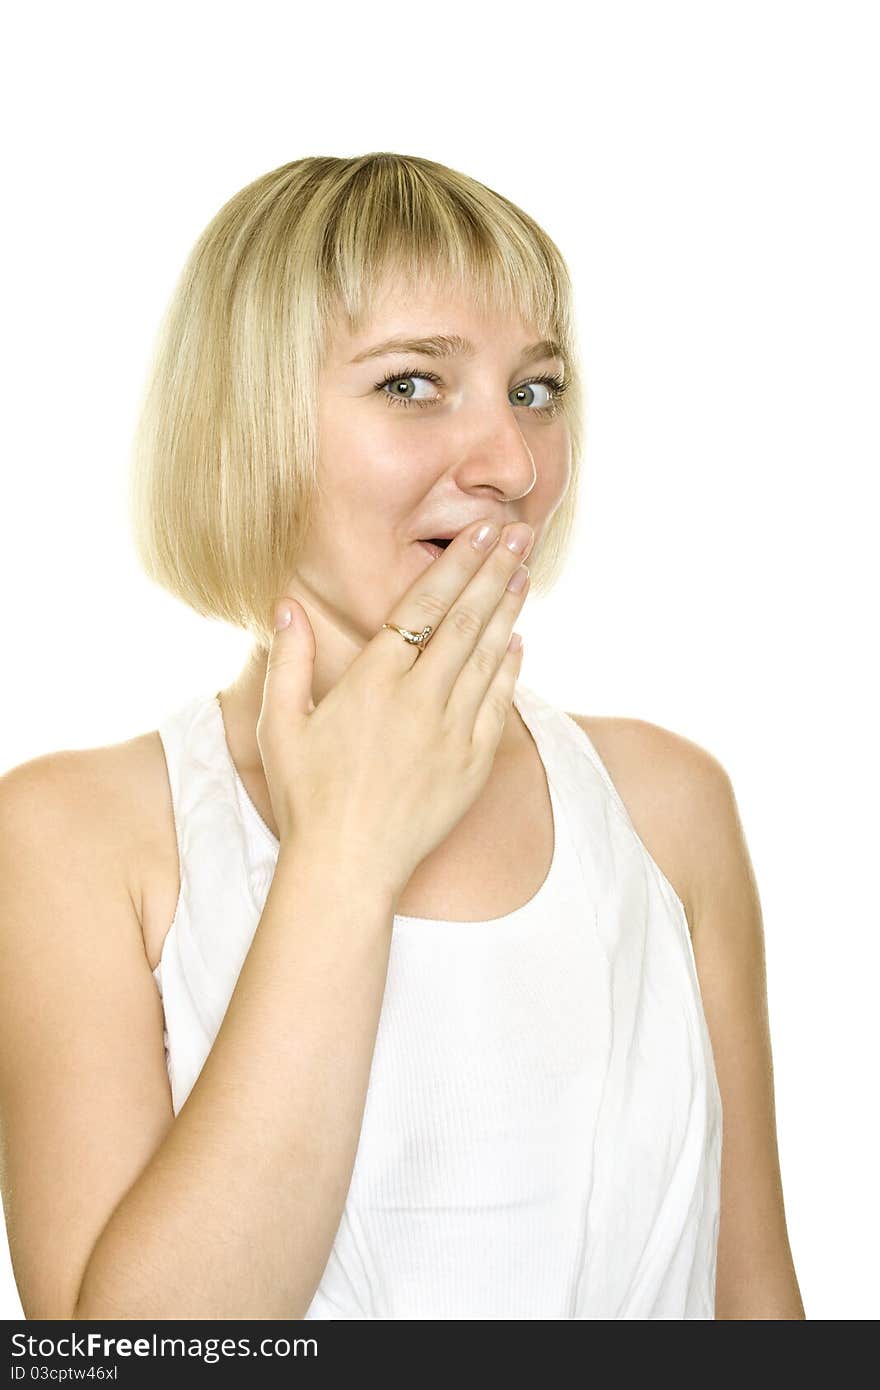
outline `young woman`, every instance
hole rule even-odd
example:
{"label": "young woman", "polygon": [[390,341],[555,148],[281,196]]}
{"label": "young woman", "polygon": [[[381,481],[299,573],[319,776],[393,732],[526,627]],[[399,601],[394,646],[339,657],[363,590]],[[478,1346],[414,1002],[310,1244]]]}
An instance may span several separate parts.
{"label": "young woman", "polygon": [[2,781],[1,1076],[7,1227],[23,1308],[29,1318],[555,1319],[804,1317],[786,1231],[776,1144],[759,904],[729,778],[709,752],[645,721],[568,715],[520,683],[514,628],[531,584],[546,593],[561,570],[572,532],[582,440],[582,400],[568,276],[560,251],[532,219],[495,191],[430,160],[385,154],[297,160],[254,181],[219,211],[195,245],[164,321],[136,440],[132,493],[135,539],[146,574],[199,612],[250,631],[253,654],[230,688],[189,697],[147,734],[112,747],[48,754],[12,769]]}

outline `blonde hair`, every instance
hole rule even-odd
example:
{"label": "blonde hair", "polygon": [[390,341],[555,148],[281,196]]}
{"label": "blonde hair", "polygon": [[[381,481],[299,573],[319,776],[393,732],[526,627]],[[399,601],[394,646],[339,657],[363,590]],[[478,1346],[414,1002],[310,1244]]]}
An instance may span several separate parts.
{"label": "blonde hair", "polygon": [[573,463],[570,484],[530,560],[532,593],[549,591],[562,569],[573,530],[583,432],[583,393],[576,346],[571,284],[561,252],[533,219],[502,195],[460,172],[421,157],[378,152],[350,158],[308,157],[283,165],[248,184],[222,207],[197,239],[162,318],[136,424],[129,483],[129,509],[137,558],[147,577],[199,613],[250,631],[264,648],[271,641],[273,609],[296,567],[320,490],[315,403],[319,376],[334,326],[343,314],[352,333],[360,332],[371,317],[374,294],[388,269],[402,290],[429,282],[467,294],[480,308],[514,314],[559,344],[566,366],[566,393],[559,399],[570,425]]}

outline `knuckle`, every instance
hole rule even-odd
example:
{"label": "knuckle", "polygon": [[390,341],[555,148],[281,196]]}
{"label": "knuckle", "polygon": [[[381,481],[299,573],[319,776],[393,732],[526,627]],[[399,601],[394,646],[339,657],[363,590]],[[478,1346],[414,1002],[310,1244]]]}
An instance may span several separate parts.
{"label": "knuckle", "polygon": [[266,672],[267,678],[272,672],[283,669],[285,665],[290,665],[294,658],[289,651],[286,655],[273,650],[268,659],[266,666]]}
{"label": "knuckle", "polygon": [[428,591],[422,591],[414,596],[410,602],[418,614],[423,617],[435,627],[446,614],[448,605],[438,596]]}
{"label": "knuckle", "polygon": [[483,621],[481,615],[474,610],[464,605],[458,605],[452,610],[451,619],[456,631],[469,638],[475,638],[482,631]]}
{"label": "knuckle", "polygon": [[484,645],[478,645],[472,654],[471,659],[474,667],[481,676],[492,676],[497,668],[497,655]]}

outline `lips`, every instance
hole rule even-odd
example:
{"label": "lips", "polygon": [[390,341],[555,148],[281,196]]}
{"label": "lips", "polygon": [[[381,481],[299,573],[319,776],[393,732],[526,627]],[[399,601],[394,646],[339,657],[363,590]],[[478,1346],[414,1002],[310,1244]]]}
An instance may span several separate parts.
{"label": "lips", "polygon": [[421,539],[417,542],[435,558],[440,555],[463,528],[448,531],[438,530],[431,538]]}
{"label": "lips", "polygon": [[421,540],[417,543],[434,558],[439,557],[443,552],[444,547],[436,544],[432,541],[425,540]]}
{"label": "lips", "polygon": [[[448,529],[442,525],[431,533],[428,538],[421,539],[417,542],[435,558],[465,529],[481,518],[477,516],[466,519]],[[497,523],[499,531],[509,518],[499,517]]]}

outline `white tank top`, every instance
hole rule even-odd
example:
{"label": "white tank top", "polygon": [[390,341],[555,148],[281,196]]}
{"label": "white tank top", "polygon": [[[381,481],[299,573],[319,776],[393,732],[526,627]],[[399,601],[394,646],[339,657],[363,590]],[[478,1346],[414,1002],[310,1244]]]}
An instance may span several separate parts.
{"label": "white tank top", "polygon": [[[568,715],[519,683],[513,698],[544,764],[553,809],[555,840],[551,869],[537,893],[517,911],[488,921],[455,922],[395,915],[387,976],[355,1165],[336,1239],[306,1319],[713,1319],[720,1202],[721,1100],[684,907],[642,842],[591,740]],[[182,1108],[214,1042],[265,903],[280,845],[251,802],[231,759],[217,695],[203,693],[169,714],[160,725],[172,794],[181,870],[180,899],[154,975],[163,1001],[166,1054],[175,1115]]]}

